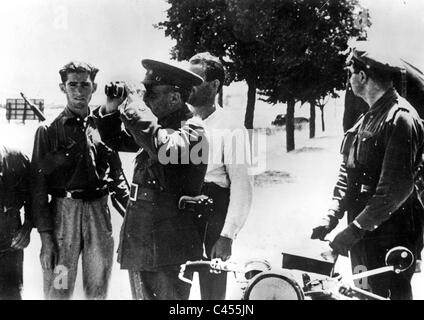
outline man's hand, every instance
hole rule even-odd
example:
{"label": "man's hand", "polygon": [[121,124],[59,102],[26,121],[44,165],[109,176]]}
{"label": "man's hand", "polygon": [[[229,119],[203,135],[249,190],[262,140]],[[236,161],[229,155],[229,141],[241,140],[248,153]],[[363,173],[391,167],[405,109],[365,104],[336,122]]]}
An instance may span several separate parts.
{"label": "man's hand", "polygon": [[[116,88],[116,95],[112,97],[111,96],[107,96],[107,98],[105,108],[105,112],[108,113],[112,113],[118,110],[119,106],[126,100],[127,96],[127,87],[125,83],[124,82],[116,81],[118,82],[111,83],[110,86]],[[117,94],[120,93],[122,94]]]}
{"label": "man's hand", "polygon": [[32,228],[32,224],[28,222],[25,222],[23,226],[21,228],[16,234],[12,240],[11,244],[11,248],[18,250],[21,250],[25,248],[29,245],[30,240],[30,236]]}
{"label": "man's hand", "polygon": [[333,241],[329,244],[335,254],[339,254],[348,257],[348,251],[360,240],[361,240],[365,233],[365,231],[359,228],[352,223],[350,223],[347,228],[342,231],[335,237]]}
{"label": "man's hand", "polygon": [[57,264],[58,260],[58,253],[56,245],[53,239],[53,237],[51,233],[47,232],[43,232],[41,233],[40,233],[42,244],[42,246],[40,254],[40,261],[43,269],[48,270],[53,270]]}
{"label": "man's hand", "polygon": [[211,259],[219,258],[223,261],[224,261],[228,260],[231,256],[232,252],[232,239],[226,237],[220,236],[219,238],[214,245],[211,250]]}
{"label": "man's hand", "polygon": [[322,218],[322,223],[318,226],[314,228],[312,232],[311,239],[318,239],[322,241],[323,241],[327,234],[329,234],[338,224],[338,218],[331,214],[328,214],[323,220]]}

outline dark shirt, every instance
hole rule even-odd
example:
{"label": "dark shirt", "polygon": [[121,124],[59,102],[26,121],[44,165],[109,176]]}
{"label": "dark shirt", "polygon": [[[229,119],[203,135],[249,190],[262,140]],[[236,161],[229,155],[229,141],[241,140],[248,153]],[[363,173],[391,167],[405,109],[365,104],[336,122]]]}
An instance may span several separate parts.
{"label": "dark shirt", "polygon": [[341,218],[345,210],[356,211],[354,217],[363,229],[372,231],[378,228],[403,206],[409,205],[417,211],[418,205],[411,205],[416,202],[415,180],[418,168],[422,160],[424,137],[424,131],[423,124],[416,111],[407,101],[398,96],[394,89],[390,89],[381,97],[359,121],[346,134],[341,150],[344,157],[339,176],[338,182],[334,190],[334,210],[337,217]]}
{"label": "dark shirt", "polygon": [[28,158],[20,152],[1,145],[0,150],[0,237],[0,251],[9,247],[12,239],[15,233],[20,227],[20,209],[24,206],[25,216],[25,221],[30,224],[32,219],[31,210],[30,185],[30,163]]}
{"label": "dark shirt", "polygon": [[102,142],[98,131],[91,116],[83,118],[73,113],[67,106],[51,124],[40,126],[36,133],[32,161],[33,199],[33,209],[36,226],[40,232],[53,230],[53,218],[50,212],[48,202],[48,194],[55,196],[64,191],[91,191],[106,188],[108,184],[108,173],[110,168],[120,167],[120,163],[116,165],[110,165],[120,158]]}

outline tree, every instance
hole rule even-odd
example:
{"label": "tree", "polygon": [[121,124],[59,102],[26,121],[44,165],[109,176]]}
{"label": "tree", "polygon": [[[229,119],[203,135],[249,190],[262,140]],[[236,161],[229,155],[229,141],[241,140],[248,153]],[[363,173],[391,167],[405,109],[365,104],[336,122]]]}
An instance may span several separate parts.
{"label": "tree", "polygon": [[245,117],[245,127],[252,130],[256,95],[260,72],[264,67],[264,55],[268,54],[264,50],[264,46],[258,39],[262,29],[261,23],[266,20],[266,11],[267,1],[263,0],[167,0],[171,5],[167,12],[167,20],[159,23],[157,27],[165,30],[165,35],[175,39],[178,43],[172,48],[171,56],[179,60],[188,59],[197,52],[208,51],[221,58],[228,71],[228,77],[227,82],[245,80],[248,87],[246,112]]}
{"label": "tree", "polygon": [[180,60],[189,58],[197,52],[208,51],[221,58],[229,73],[228,82],[245,80],[248,86],[245,126],[249,129],[253,129],[253,117],[257,91],[267,97],[266,101],[274,104],[278,102],[287,103],[286,129],[287,133],[287,151],[294,150],[294,106],[297,101],[315,103],[329,94],[335,95],[335,91],[343,88],[345,81],[344,65],[348,39],[359,36],[361,32],[354,25],[356,0],[184,0],[167,0],[171,5],[167,12],[167,20],[159,23],[158,27],[165,30],[165,35],[178,41],[171,53],[173,57]]}
{"label": "tree", "polygon": [[260,93],[268,97],[267,101],[271,103],[283,102],[287,104],[286,129],[286,147],[288,152],[295,148],[294,137],[294,128],[292,124],[294,116],[294,106],[297,101],[308,102],[312,105],[318,105],[320,100],[329,95],[337,96],[336,91],[344,88],[346,81],[346,75],[344,68],[347,52],[349,39],[362,35],[362,31],[355,26],[355,9],[357,4],[357,0],[318,0],[314,1],[306,0],[281,1],[272,0],[268,2],[268,26],[271,30],[263,33],[264,37],[263,41],[268,44],[268,48],[273,52],[273,59],[269,63],[273,71],[262,75],[259,88]]}
{"label": "tree", "polygon": [[315,109],[316,107],[314,102],[310,102],[310,111],[309,128],[309,136],[310,138],[314,138],[315,136],[315,124],[316,114]]}
{"label": "tree", "polygon": [[321,129],[323,133],[325,130],[325,126],[324,109],[325,106],[328,102],[328,96],[326,100],[325,98],[319,100],[317,103],[318,108],[319,106],[321,117]]}

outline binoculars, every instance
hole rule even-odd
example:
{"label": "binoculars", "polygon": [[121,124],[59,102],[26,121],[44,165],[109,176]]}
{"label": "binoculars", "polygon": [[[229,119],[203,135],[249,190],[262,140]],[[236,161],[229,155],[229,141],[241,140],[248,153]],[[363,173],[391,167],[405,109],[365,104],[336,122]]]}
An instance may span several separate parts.
{"label": "binoculars", "polygon": [[107,97],[114,98],[126,98],[128,94],[124,83],[122,82],[118,82],[112,83],[111,81],[111,83],[105,86],[105,93]]}

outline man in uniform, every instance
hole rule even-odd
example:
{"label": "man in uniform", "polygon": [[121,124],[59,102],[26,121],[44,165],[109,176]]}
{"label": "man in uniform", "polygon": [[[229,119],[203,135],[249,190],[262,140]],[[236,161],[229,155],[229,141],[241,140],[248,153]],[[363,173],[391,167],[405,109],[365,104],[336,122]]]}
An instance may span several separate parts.
{"label": "man in uniform", "polygon": [[96,89],[95,76],[99,70],[86,63],[73,61],[67,64],[59,71],[61,79],[60,88],[67,98],[67,106],[50,124],[40,126],[36,133],[32,161],[33,199],[33,209],[36,226],[40,234],[42,243],[40,258],[43,269],[45,297],[51,299],[67,299],[72,296],[77,272],[79,256],[82,254],[83,284],[87,299],[106,299],[113,260],[113,242],[108,199],[109,187],[112,186],[116,194],[120,197],[119,201],[125,208],[129,195],[129,190],[125,185],[118,155],[103,143],[92,118],[89,114],[89,102]]}
{"label": "man in uniform", "polygon": [[[341,168],[338,181],[334,190],[333,200],[334,204],[322,224],[313,230],[312,239],[322,239],[333,229],[346,210],[349,225],[334,238],[330,245],[335,253],[346,255],[350,251],[353,271],[364,268],[371,270],[385,265],[385,253],[394,246],[406,246],[416,257],[422,248],[422,220],[424,212],[415,187],[415,177],[420,164],[423,151],[424,135],[423,124],[416,111],[407,101],[400,97],[393,87],[392,76],[398,69],[378,56],[365,51],[354,50],[347,64],[353,93],[365,100],[370,108],[345,135],[341,150],[344,159]],[[390,272],[370,277],[366,280],[372,293],[393,299],[413,299],[410,282],[416,265],[399,274]]]}
{"label": "man in uniform", "polygon": [[[135,94],[126,86],[129,97],[124,110],[116,112],[126,97],[108,97],[106,106],[96,110],[98,124],[103,140],[116,150],[137,152],[129,203],[121,232],[119,258],[121,268],[129,270],[130,282],[134,299],[170,299],[189,299],[190,285],[178,279],[180,265],[188,260],[201,259],[202,251],[200,235],[196,227],[195,217],[178,209],[181,197],[186,196],[193,197],[199,195],[207,166],[207,145],[202,122],[199,118],[193,117],[186,104],[193,87],[202,83],[202,79],[189,71],[161,62],[147,59],[141,62],[147,72],[143,83],[146,89],[143,100],[136,100]],[[120,129],[123,121],[126,130]]]}
{"label": "man in uniform", "polygon": [[[213,199],[214,207],[213,214],[209,215],[202,231],[206,256],[211,259],[218,258],[225,261],[231,257],[232,251],[232,244],[245,222],[250,210],[252,196],[253,182],[248,172],[249,166],[249,139],[247,133],[242,127],[234,123],[234,118],[220,106],[216,102],[216,97],[223,85],[225,77],[225,70],[218,58],[207,52],[194,55],[190,60],[190,70],[203,78],[204,82],[196,87],[189,101],[193,108],[194,113],[204,120],[209,139],[209,156],[208,167],[202,193]],[[202,270],[199,274],[201,297],[206,300],[225,300],[227,273],[221,273],[217,274]]]}
{"label": "man in uniform", "polygon": [[[0,300],[21,300],[21,290],[23,283],[23,249],[28,246],[30,239],[30,234],[33,226],[31,217],[30,194],[30,163],[28,158],[20,152],[2,145],[0,148],[0,203],[1,207],[0,218]],[[20,210],[24,206],[25,214],[25,220],[23,224],[21,223]]]}

